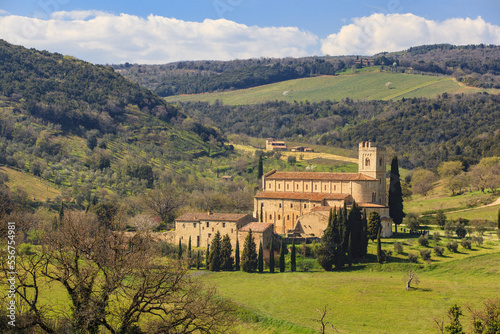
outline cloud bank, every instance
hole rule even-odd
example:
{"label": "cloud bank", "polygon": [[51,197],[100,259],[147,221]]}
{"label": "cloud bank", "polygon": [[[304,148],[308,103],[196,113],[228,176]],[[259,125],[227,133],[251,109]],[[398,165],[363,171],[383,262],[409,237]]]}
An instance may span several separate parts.
{"label": "cloud bank", "polygon": [[481,18],[455,18],[440,22],[430,20],[411,14],[377,14],[353,19],[351,24],[345,25],[336,33],[330,35],[322,40],[314,34],[295,27],[268,27],[250,26],[224,19],[215,20],[207,19],[202,22],[193,22],[153,15],[146,18],[125,14],[116,15],[99,11],[57,11],[44,19],[12,15],[0,9],[0,38],[14,44],[71,55],[95,63],[125,63],[157,64],[183,60],[223,60],[263,57],[294,57],[318,55],[371,55],[384,51],[397,51],[424,44],[447,43],[459,45],[468,44],[500,44],[500,27],[486,22]]}
{"label": "cloud bank", "polygon": [[313,48],[318,48],[319,38],[315,35],[295,27],[267,27],[249,26],[224,19],[213,20],[207,19],[202,22],[191,22],[153,15],[143,18],[125,14],[116,15],[95,11],[54,12],[47,20],[9,15],[0,17],[0,37],[12,43],[72,55],[96,63],[121,63],[125,62],[151,64],[183,60],[215,59],[219,60],[240,59],[265,56],[270,57],[297,57],[310,55]]}
{"label": "cloud bank", "polygon": [[397,51],[420,45],[446,43],[458,45],[471,44],[500,44],[500,27],[486,22],[480,17],[475,19],[465,18],[454,18],[439,22],[430,20],[411,14],[374,14],[370,16],[353,19],[353,23],[342,27],[338,33],[330,35],[322,41],[321,50],[324,55],[372,55],[384,51]]}

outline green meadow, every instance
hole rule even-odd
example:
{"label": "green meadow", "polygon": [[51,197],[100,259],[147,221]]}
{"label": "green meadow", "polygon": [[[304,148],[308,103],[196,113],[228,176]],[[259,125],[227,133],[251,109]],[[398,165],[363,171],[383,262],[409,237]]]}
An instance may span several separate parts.
{"label": "green meadow", "polygon": [[[334,272],[326,272],[321,269],[314,269],[307,272],[290,272],[269,274],[234,272],[208,273],[201,278],[207,283],[217,286],[220,294],[233,301],[238,308],[240,321],[237,329],[238,333],[317,333],[320,328],[318,309],[329,306],[325,320],[334,324],[339,333],[437,333],[438,329],[433,319],[446,319],[446,312],[454,304],[460,304],[468,317],[466,306],[480,308],[486,299],[500,297],[500,244],[494,235],[485,236],[485,243],[481,246],[473,246],[471,250],[463,249],[460,245],[457,254],[447,251],[441,256],[432,255],[431,260],[426,263],[420,257],[418,264],[409,263],[404,256],[409,252],[416,252],[423,247],[419,246],[415,239],[400,233],[397,238],[383,239],[383,249],[391,251],[394,241],[404,242],[404,253],[390,258],[389,262],[381,265],[375,262],[375,244],[370,242],[368,259],[371,263],[355,265],[350,269]],[[421,282],[409,291],[405,290],[405,276],[409,269],[416,271]],[[436,244],[444,246],[448,239],[443,239],[438,242],[430,241],[430,250]],[[467,317],[462,320],[466,329],[470,328]]]}
{"label": "green meadow", "polygon": [[[451,77],[394,73],[382,71],[377,67],[363,69],[353,74],[348,72],[342,75],[334,76],[325,76],[297,79],[240,90],[199,94],[170,96],[165,99],[170,102],[203,101],[212,103],[218,100],[230,105],[242,105],[262,103],[275,100],[291,102],[300,101],[320,102],[326,100],[340,100],[347,97],[356,100],[398,100],[403,98],[424,97],[431,98],[446,92],[451,94],[464,93],[473,93],[485,90],[460,85]],[[490,93],[498,93],[498,90],[486,90]]]}

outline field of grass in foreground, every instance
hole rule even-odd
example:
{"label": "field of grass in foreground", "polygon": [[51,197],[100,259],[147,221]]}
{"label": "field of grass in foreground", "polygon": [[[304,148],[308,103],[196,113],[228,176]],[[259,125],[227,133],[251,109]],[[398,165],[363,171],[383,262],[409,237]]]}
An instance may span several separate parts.
{"label": "field of grass in foreground", "polygon": [[[327,304],[329,308],[326,320],[334,324],[340,333],[437,333],[437,327],[432,319],[446,317],[447,310],[455,304],[480,308],[484,299],[500,297],[500,246],[498,240],[491,240],[480,247],[473,247],[472,251],[459,248],[459,253],[454,254],[446,251],[443,258],[425,265],[420,258],[418,264],[411,264],[407,262],[394,262],[381,265],[375,263],[356,265],[350,270],[335,272],[326,272],[322,271],[251,274],[240,272],[209,273],[202,278],[206,282],[218,286],[220,293],[231,300],[243,310],[245,323],[241,323],[238,331],[242,333],[316,333],[319,328],[319,314],[317,310]],[[405,275],[408,269],[416,269],[421,283],[414,289],[405,292]],[[384,249],[388,249],[396,239],[385,239]],[[465,328],[469,327],[468,320],[463,318]],[[373,244],[368,252],[373,253]],[[405,246],[418,249],[420,246]]]}

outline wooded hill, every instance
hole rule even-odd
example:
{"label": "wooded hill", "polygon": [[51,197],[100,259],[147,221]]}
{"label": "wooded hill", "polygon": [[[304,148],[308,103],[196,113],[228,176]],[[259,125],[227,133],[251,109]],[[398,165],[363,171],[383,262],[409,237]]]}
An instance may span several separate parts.
{"label": "wooded hill", "polygon": [[500,156],[500,112],[499,108],[500,96],[487,94],[459,95],[442,94],[439,98],[433,99],[422,98],[404,99],[397,101],[354,101],[348,98],[341,101],[326,101],[318,103],[293,103],[273,101],[268,103],[239,106],[231,106],[218,103],[182,103],[185,111],[196,118],[215,123],[229,133],[243,134],[254,137],[275,137],[288,140],[315,143],[337,147],[355,149],[360,141],[372,141],[395,150],[400,157],[400,164],[409,169],[419,166],[434,168],[441,162],[456,159],[462,160],[466,165],[476,163],[484,156]]}
{"label": "wooded hill", "polygon": [[453,76],[466,85],[485,88],[500,88],[500,47],[493,45],[477,45],[457,46],[446,44],[413,47],[405,51],[379,54],[368,57],[347,56],[337,57],[316,57],[273,59],[269,58],[225,61],[187,61],[158,65],[121,64],[113,66],[119,73],[162,96],[185,94],[192,94],[248,88],[293,79],[323,75],[334,75],[343,70],[353,67],[359,68],[368,65],[360,59],[369,59],[373,65],[381,65],[402,73],[420,73]]}
{"label": "wooded hill", "polygon": [[153,93],[124,78],[109,67],[94,65],[68,56],[30,49],[0,41],[0,164],[28,173],[62,187],[65,198],[76,198],[79,205],[101,190],[123,196],[144,192],[145,188],[151,188],[161,172],[178,173],[184,169],[180,162],[195,160],[199,157],[223,154],[229,149],[223,143],[223,137],[216,128],[204,125],[190,118],[177,107],[169,104]]}

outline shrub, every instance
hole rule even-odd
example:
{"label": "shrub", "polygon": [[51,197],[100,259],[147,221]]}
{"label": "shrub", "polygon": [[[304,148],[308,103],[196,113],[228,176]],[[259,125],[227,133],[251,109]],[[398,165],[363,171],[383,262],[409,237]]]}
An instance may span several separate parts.
{"label": "shrub", "polygon": [[465,238],[467,232],[463,224],[461,223],[459,223],[456,228],[455,231],[456,235],[461,239]]}
{"label": "shrub", "polygon": [[455,241],[450,241],[446,246],[447,249],[452,252],[457,252],[458,248],[458,243]]}
{"label": "shrub", "polygon": [[420,254],[423,260],[425,261],[430,260],[431,256],[431,250],[429,249],[422,249],[424,250],[420,250]]}
{"label": "shrub", "polygon": [[440,241],[441,237],[440,238],[440,233],[438,232],[434,232],[433,235],[433,240],[436,242]]}
{"label": "shrub", "polygon": [[418,219],[418,215],[414,213],[408,213],[405,218],[404,221],[405,225],[411,230],[418,230],[420,226],[420,223]]}
{"label": "shrub", "polygon": [[426,247],[430,244],[429,243],[428,236],[426,235],[422,235],[418,238],[418,242],[421,246]]}
{"label": "shrub", "polygon": [[438,256],[442,256],[444,252],[444,248],[439,246],[435,246],[433,250],[434,250],[434,253]]}
{"label": "shrub", "polygon": [[484,240],[482,236],[472,236],[472,242],[476,244],[477,246],[481,246],[482,245]]}
{"label": "shrub", "polygon": [[418,254],[411,252],[409,253],[408,254],[408,260],[413,263],[417,263],[418,261]]}
{"label": "shrub", "polygon": [[395,242],[394,245],[394,250],[397,254],[401,254],[403,251],[403,244],[400,242]]}
{"label": "shrub", "polygon": [[461,246],[466,249],[471,249],[471,246],[472,244],[470,240],[464,238],[464,239],[461,240]]}

